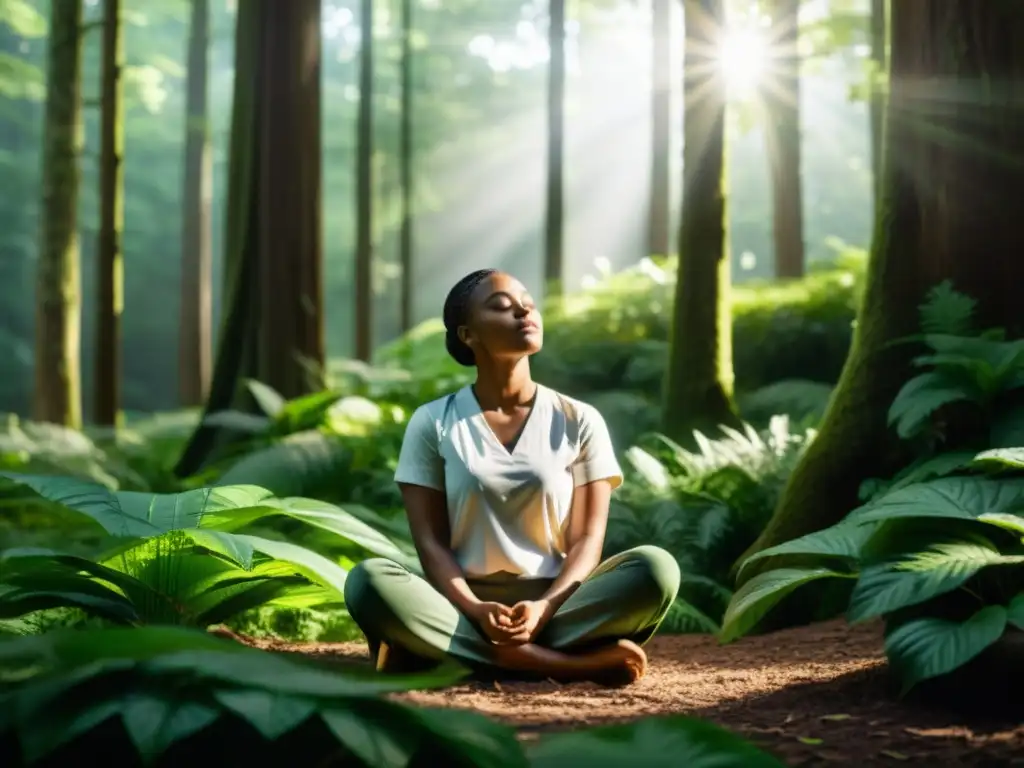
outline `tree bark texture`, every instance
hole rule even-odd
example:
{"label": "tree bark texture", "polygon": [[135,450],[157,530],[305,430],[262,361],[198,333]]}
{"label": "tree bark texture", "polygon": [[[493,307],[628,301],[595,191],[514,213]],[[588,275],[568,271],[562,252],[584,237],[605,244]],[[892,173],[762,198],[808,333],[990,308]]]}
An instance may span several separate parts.
{"label": "tree bark texture", "polygon": [[725,92],[716,52],[725,17],[723,0],[685,0],[686,30],[684,61],[684,98],[683,197],[679,236],[679,264],[665,393],[664,428],[667,435],[683,443],[692,443],[692,430],[712,434],[721,424],[735,425],[738,421],[732,399],[733,376],[731,355],[730,268],[724,184],[725,158]]}
{"label": "tree bark texture", "polygon": [[52,0],[47,68],[47,97],[44,120],[41,215],[41,240],[37,276],[33,411],[34,419],[77,428],[81,426],[80,336],[80,259],[77,229],[77,210],[82,140],[81,85],[82,48],[82,0]]}
{"label": "tree bark texture", "polygon": [[891,476],[909,460],[906,449],[886,423],[888,406],[911,373],[910,360],[919,350],[890,342],[918,331],[918,309],[930,288],[948,278],[956,289],[978,299],[978,322],[984,327],[1002,326],[1018,337],[1024,330],[1019,288],[1024,284],[1024,236],[1020,204],[1024,191],[1024,6],[1013,2],[961,0],[899,0],[891,9],[891,93],[885,129],[883,175],[867,281],[852,348],[817,437],[792,475],[770,524],[750,551],[755,551],[834,524],[858,504],[858,488],[865,478]]}
{"label": "tree bark texture", "polygon": [[[206,414],[230,408],[250,409],[253,403],[241,384],[246,379],[257,379],[289,399],[320,389],[323,383],[321,188],[321,3],[317,0],[242,0],[239,6],[236,37],[236,80],[233,106],[226,230],[226,312]],[[217,448],[234,437],[228,432],[201,425],[176,468],[181,475],[194,473]]]}
{"label": "tree bark texture", "polygon": [[805,253],[803,215],[801,139],[801,81],[799,43],[799,0],[775,0],[772,41],[776,51],[775,66],[765,90],[768,119],[766,132],[772,187],[775,276],[783,279],[800,278],[805,272]]}
{"label": "tree bark texture", "polygon": [[888,68],[888,35],[887,0],[871,0],[870,23],[871,59],[874,68],[869,96],[869,113],[871,136],[871,153],[873,174],[877,201],[877,189],[882,173],[882,156],[883,125],[885,109],[885,91],[881,81]]}
{"label": "tree bark texture", "polygon": [[355,358],[368,363],[373,354],[374,304],[373,278],[374,250],[373,224],[374,202],[373,158],[374,154],[373,116],[374,51],[373,40],[373,0],[361,0],[361,35],[359,65],[359,103],[357,119],[356,156],[356,220],[357,238],[355,260]]}
{"label": "tree bark texture", "polygon": [[100,214],[97,248],[97,309],[94,410],[93,422],[106,426],[115,426],[118,422],[121,385],[121,364],[124,269],[122,246],[124,212],[123,161],[123,121],[122,76],[124,61],[121,0],[103,0],[99,192]]}
{"label": "tree bark texture", "polygon": [[547,96],[546,200],[544,251],[546,290],[549,294],[562,295],[565,277],[564,260],[564,135],[565,121],[564,108],[566,75],[565,66],[565,37],[566,13],[565,0],[549,0],[549,18],[548,39],[550,51]]}
{"label": "tree bark texture", "polygon": [[672,125],[671,70],[672,17],[670,0],[652,0],[652,60],[651,127],[652,145],[648,211],[648,231],[647,254],[666,256],[672,253],[670,230],[671,226],[671,131]]}
{"label": "tree bark texture", "polygon": [[399,249],[401,269],[400,326],[403,332],[409,331],[413,324],[413,295],[414,273],[413,242],[413,196],[412,91],[412,51],[411,42],[413,19],[413,0],[401,0],[400,19],[402,34],[400,70],[401,87],[400,126],[399,146],[400,158],[401,220],[399,238]]}
{"label": "tree bark texture", "polygon": [[211,228],[212,206],[212,156],[209,135],[208,90],[210,36],[210,17],[209,0],[192,0],[187,69],[185,147],[183,186],[181,286],[179,334],[179,403],[185,407],[201,405],[209,388],[212,364],[212,239]]}

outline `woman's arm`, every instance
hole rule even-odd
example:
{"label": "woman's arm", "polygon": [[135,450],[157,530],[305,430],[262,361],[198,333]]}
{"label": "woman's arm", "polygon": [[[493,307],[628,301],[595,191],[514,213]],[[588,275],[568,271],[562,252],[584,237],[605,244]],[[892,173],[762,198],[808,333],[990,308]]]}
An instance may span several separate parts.
{"label": "woman's arm", "polygon": [[607,525],[612,487],[611,481],[604,479],[577,486],[574,491],[566,540],[566,556],[559,574],[541,599],[546,604],[544,612],[549,619],[600,562]]}
{"label": "woman's arm", "polygon": [[399,483],[414,543],[428,581],[463,613],[472,616],[481,603],[471,590],[450,548],[450,530],[444,492],[423,486]]}

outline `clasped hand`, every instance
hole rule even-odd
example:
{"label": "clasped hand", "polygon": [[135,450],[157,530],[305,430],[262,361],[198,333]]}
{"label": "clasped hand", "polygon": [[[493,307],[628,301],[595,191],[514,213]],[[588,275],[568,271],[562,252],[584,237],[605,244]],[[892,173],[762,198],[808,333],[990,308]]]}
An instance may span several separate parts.
{"label": "clasped hand", "polygon": [[536,601],[522,601],[510,607],[496,602],[486,602],[479,605],[475,617],[488,638],[496,644],[525,644],[533,641],[550,617],[550,603],[543,600]]}

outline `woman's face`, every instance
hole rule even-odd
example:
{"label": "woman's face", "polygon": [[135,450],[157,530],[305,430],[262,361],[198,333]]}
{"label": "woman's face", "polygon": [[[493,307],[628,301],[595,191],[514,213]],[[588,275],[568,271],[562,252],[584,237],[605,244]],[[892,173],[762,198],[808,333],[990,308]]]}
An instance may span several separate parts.
{"label": "woman's face", "polygon": [[470,297],[467,324],[459,329],[460,338],[475,352],[479,360],[482,354],[495,359],[532,355],[540,350],[543,344],[543,329],[541,316],[532,297],[523,285],[510,275],[498,272],[483,280]]}

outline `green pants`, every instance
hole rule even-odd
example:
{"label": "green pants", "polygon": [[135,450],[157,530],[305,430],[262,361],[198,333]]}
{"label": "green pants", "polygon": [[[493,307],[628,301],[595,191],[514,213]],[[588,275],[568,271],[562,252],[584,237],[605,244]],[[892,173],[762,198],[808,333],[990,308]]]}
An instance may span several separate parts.
{"label": "green pants", "polygon": [[[491,643],[480,629],[427,581],[388,559],[370,559],[359,564],[350,572],[344,589],[348,612],[366,636],[373,654],[382,641],[424,660],[438,661],[450,656],[473,668],[495,667]],[[665,550],[648,544],[617,554],[602,562],[563,604],[544,627],[535,642],[558,651],[578,649],[618,639],[629,639],[642,644],[651,638],[677,596],[681,574],[676,560]],[[511,605],[519,601],[541,598],[553,579],[515,579],[503,574],[493,577],[469,580],[469,585],[478,599]]]}

